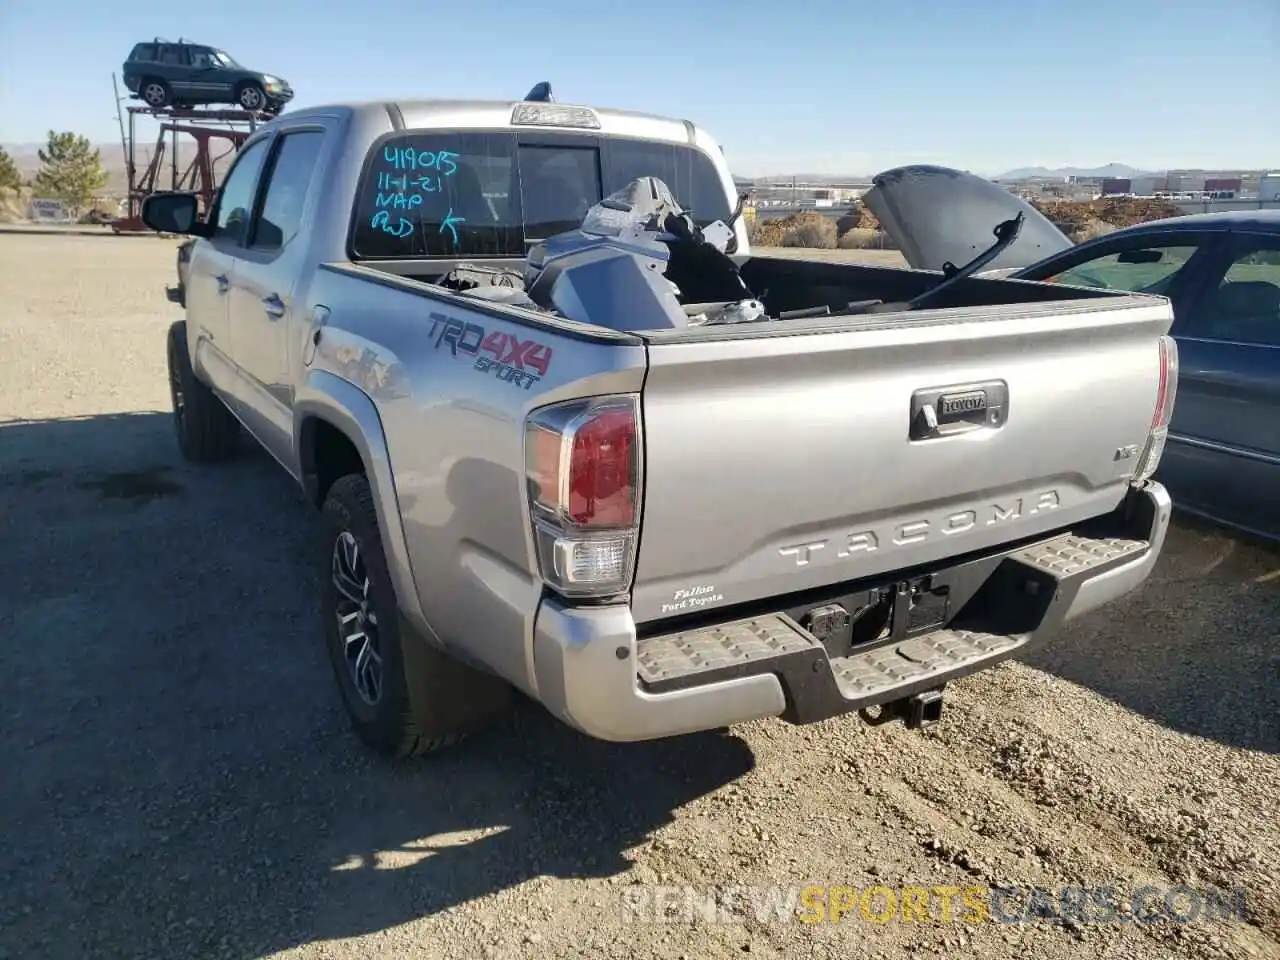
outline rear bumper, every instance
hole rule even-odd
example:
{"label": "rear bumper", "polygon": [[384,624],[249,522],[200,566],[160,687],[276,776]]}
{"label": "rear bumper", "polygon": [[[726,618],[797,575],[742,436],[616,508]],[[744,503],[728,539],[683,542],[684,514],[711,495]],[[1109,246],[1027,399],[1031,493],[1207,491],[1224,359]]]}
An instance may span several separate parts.
{"label": "rear bumper", "polygon": [[1045,638],[1065,622],[1099,608],[1139,586],[1151,572],[1163,545],[1171,514],[1171,500],[1162,485],[1151,483],[1130,493],[1117,512],[1085,527],[967,562],[983,584],[946,627],[845,657],[830,657],[821,643],[786,614],[769,614],[640,639],[628,606],[570,607],[548,598],[540,607],[534,637],[534,664],[540,701],[560,719],[593,737],[614,741],[636,741],[695,732],[773,715],[801,724],[898,701],[1007,660]]}

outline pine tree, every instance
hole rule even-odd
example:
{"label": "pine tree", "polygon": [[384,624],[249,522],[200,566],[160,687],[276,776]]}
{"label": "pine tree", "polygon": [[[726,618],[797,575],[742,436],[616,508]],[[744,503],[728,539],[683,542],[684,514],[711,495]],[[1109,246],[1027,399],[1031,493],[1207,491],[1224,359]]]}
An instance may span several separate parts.
{"label": "pine tree", "polygon": [[57,133],[49,130],[47,147],[38,152],[42,166],[34,178],[33,185],[38,196],[61,200],[69,209],[73,216],[79,216],[94,196],[107,182],[108,176],[101,164],[100,151],[94,148],[86,137],[69,132]]}
{"label": "pine tree", "polygon": [[22,186],[22,178],[14,161],[7,151],[0,147],[0,189],[16,189]]}

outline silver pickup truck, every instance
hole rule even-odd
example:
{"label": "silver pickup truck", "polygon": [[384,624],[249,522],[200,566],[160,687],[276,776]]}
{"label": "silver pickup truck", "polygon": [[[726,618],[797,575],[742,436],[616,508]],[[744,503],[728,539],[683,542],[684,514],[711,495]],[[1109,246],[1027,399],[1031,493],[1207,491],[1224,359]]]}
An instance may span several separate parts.
{"label": "silver pickup truck", "polygon": [[991,223],[970,264],[934,272],[753,255],[724,155],[704,129],[683,121],[540,100],[368,103],[295,110],[265,125],[244,144],[206,221],[189,194],[155,194],[143,210],[151,228],[196,237],[185,271],[185,318],[169,328],[168,353],[177,441],[185,458],[208,463],[232,457],[245,430],[290,473],[323,517],[323,631],[337,682],[355,729],[377,751],[400,756],[428,751],[496,718],[519,690],[589,736],[621,742],[657,738],[774,716],[803,724],[850,712],[920,727],[939,719],[944,685],[1024,651],[1063,624],[1138,587],[1156,563],[1170,517],[1169,496],[1153,481],[1177,387],[1170,304],[1161,298],[971,275],[1019,237],[1020,220]]}

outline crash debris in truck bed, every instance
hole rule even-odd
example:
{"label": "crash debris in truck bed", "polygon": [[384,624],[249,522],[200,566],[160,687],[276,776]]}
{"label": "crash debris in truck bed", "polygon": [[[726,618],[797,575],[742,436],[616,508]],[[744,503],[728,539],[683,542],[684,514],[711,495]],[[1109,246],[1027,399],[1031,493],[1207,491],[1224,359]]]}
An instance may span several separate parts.
{"label": "crash debris in truck bed", "polygon": [[[855,300],[836,307],[826,305],[769,313],[764,303],[767,292],[749,290],[731,254],[736,244],[733,222],[742,214],[740,206],[728,223],[718,220],[700,229],[661,179],[643,176],[591,208],[579,228],[547,238],[531,250],[522,269],[463,263],[443,278],[442,285],[478,299],[553,313],[570,320],[623,331],[647,331],[825,316],[842,316],[919,309],[934,300],[937,293],[977,271],[1017,236],[1022,220],[1009,220],[995,228],[993,246],[966,266],[945,271],[939,282],[909,301],[887,303],[880,299]],[[628,304],[625,311],[616,309],[619,301]]]}

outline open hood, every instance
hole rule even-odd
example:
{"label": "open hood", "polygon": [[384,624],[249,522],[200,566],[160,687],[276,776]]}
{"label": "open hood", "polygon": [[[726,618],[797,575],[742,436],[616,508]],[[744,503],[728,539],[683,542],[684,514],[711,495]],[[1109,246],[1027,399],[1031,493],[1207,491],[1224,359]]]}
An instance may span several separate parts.
{"label": "open hood", "polygon": [[1021,213],[1025,219],[1019,236],[986,267],[986,271],[1021,269],[1074,245],[1071,240],[1028,203],[997,184],[962,171],[930,165],[911,165],[884,171],[873,178],[873,187],[861,198],[902,251],[911,268],[941,270],[946,262],[960,266],[993,245],[995,227]]}

